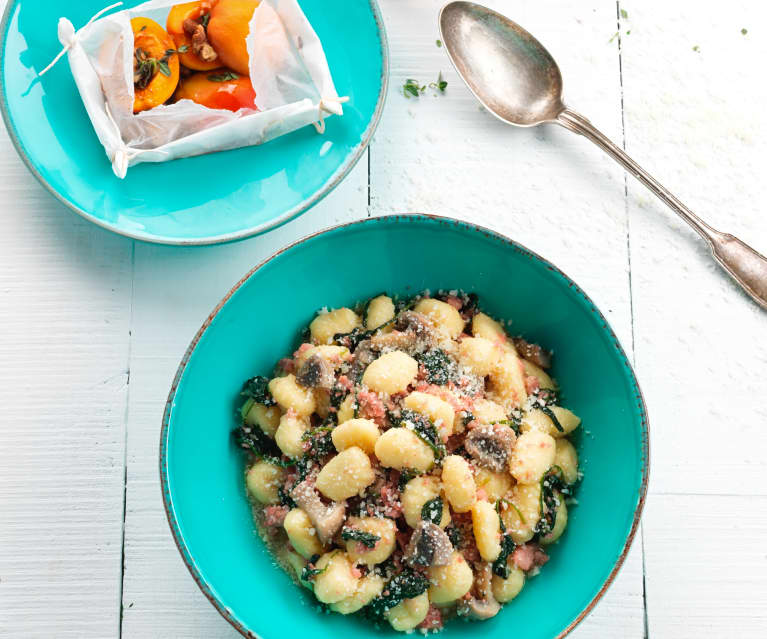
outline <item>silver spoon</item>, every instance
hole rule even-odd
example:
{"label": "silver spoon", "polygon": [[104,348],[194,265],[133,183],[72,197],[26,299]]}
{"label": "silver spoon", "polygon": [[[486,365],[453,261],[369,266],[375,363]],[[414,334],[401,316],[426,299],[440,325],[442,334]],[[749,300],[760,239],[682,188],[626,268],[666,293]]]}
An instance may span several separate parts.
{"label": "silver spoon", "polygon": [[444,6],[440,13],[439,24],[443,43],[455,68],[483,106],[501,120],[514,126],[529,127],[547,123],[555,123],[584,136],[600,147],[662,200],[708,242],[714,257],[729,274],[760,305],[767,310],[767,259],[735,236],[717,231],[697,216],[581,115],[566,106],[562,99],[562,80],[560,70],[549,52],[529,33],[505,16],[472,2],[454,1]]}

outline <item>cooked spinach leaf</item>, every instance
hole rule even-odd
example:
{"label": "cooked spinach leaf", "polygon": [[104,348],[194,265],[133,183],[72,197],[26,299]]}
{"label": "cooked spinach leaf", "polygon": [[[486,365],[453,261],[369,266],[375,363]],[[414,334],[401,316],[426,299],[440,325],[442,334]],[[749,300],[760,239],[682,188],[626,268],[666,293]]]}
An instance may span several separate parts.
{"label": "cooked spinach leaf", "polygon": [[276,403],[272,397],[268,389],[269,378],[262,376],[256,376],[246,381],[240,395],[253,399],[255,402],[269,406]]}
{"label": "cooked spinach leaf", "polygon": [[426,379],[429,383],[437,385],[445,385],[451,378],[451,370],[453,362],[444,350],[436,348],[416,357],[417,360],[423,365],[426,372]]}
{"label": "cooked spinach leaf", "polygon": [[440,459],[446,455],[446,449],[433,422],[426,416],[411,410],[403,409],[398,423],[395,423],[396,426],[403,427],[411,426],[414,433],[431,448],[434,453],[436,459]]}
{"label": "cooked spinach leaf", "polygon": [[426,521],[439,525],[442,520],[443,514],[443,503],[441,497],[436,497],[424,503],[421,510],[421,518]]}
{"label": "cooked spinach leaf", "polygon": [[366,548],[370,549],[374,548],[376,544],[381,538],[380,536],[354,528],[346,527],[342,529],[341,535],[342,539],[356,541],[363,544]]}
{"label": "cooked spinach leaf", "polygon": [[257,427],[252,427],[242,426],[232,432],[236,443],[241,447],[251,452],[256,459],[264,459],[277,465],[284,466],[290,465],[290,463],[281,461],[282,453],[274,441],[267,436]]}
{"label": "cooked spinach leaf", "polygon": [[410,599],[416,597],[425,592],[429,587],[429,580],[423,575],[411,570],[405,570],[391,578],[382,591],[387,595],[381,595],[373,599],[366,609],[369,615],[376,619],[382,619],[385,612],[396,606],[405,599]]}

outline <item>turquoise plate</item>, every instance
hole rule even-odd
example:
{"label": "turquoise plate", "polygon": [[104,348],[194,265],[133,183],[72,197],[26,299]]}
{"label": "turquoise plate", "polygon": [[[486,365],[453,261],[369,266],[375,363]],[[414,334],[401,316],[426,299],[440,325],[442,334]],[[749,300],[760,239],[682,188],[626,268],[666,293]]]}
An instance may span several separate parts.
{"label": "turquoise plate", "polygon": [[449,622],[442,637],[452,639],[480,632],[485,639],[549,639],[566,634],[592,609],[620,568],[638,526],[648,480],[648,424],[640,389],[624,352],[606,320],[583,291],[555,266],[512,241],[486,229],[447,219],[421,216],[400,216],[365,220],[322,232],[284,249],[254,269],[222,300],[194,339],[179,368],[167,404],[161,434],[160,467],[163,496],[172,532],[193,578],[222,615],[244,635],[272,639],[301,636],[370,638],[396,634],[390,629],[374,629],[358,617],[319,613],[311,595],[294,585],[287,574],[276,568],[254,529],[244,487],[244,459],[230,435],[235,425],[234,411],[242,381],[256,374],[269,374],[277,360],[296,347],[301,332],[318,309],[352,304],[380,293],[410,295],[425,289],[459,289],[476,292],[485,311],[513,322],[513,330],[555,351],[553,371],[563,390],[564,403],[584,419],[575,439],[585,474],[563,539],[550,549],[551,561],[496,618],[480,623]]}
{"label": "turquoise plate", "polygon": [[[344,178],[359,159],[370,140],[382,113],[388,78],[388,49],[382,20],[376,0],[298,0],[323,43],[337,92],[350,97],[343,118],[329,117],[325,135],[319,136],[311,126],[264,145],[159,164],[144,164],[131,168],[125,181],[116,178],[86,114],[65,59],[39,81],[36,76],[61,49],[57,39],[58,17],[65,16],[79,29],[109,0],[80,0],[66,4],[56,0],[9,0],[0,29],[0,108],[18,152],[41,183],[70,208],[92,222],[125,236],[157,243],[192,245],[226,242],[262,233],[285,223],[313,206]],[[123,7],[137,6],[141,0],[128,0]]]}

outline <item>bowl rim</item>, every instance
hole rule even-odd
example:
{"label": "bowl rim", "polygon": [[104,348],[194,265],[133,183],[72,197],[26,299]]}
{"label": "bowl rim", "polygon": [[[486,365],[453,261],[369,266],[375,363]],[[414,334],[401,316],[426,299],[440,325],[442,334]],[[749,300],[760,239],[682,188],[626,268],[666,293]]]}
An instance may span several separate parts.
{"label": "bowl rim", "polygon": [[617,336],[606,318],[586,293],[574,281],[555,265],[523,245],[492,229],[473,223],[435,214],[419,213],[408,213],[371,217],[331,226],[305,236],[276,251],[255,266],[235,284],[216,306],[193,338],[182,359],[173,380],[163,414],[160,437],[159,456],[160,486],[164,507],[173,538],[185,564],[197,585],[215,608],[244,637],[260,639],[260,635],[246,628],[216,596],[210,584],[203,578],[190,554],[179,528],[170,494],[167,461],[167,450],[170,418],[178,386],[191,356],[203,335],[221,310],[238,290],[258,271],[277,257],[310,240],[329,233],[353,227],[399,220],[429,220],[444,223],[498,239],[562,277],[579,297],[588,303],[589,309],[602,324],[630,375],[640,413],[642,448],[642,475],[638,499],[631,526],[620,554],[608,576],[596,594],[577,616],[553,639],[562,639],[572,631],[594,608],[604,595],[620,571],[636,536],[647,496],[650,468],[649,421],[646,404],[632,365]]}
{"label": "bowl rim", "polygon": [[[308,211],[338,186],[357,164],[368,147],[381,120],[388,92],[390,73],[390,50],[385,24],[378,0],[368,0],[376,25],[381,47],[382,66],[380,77],[380,89],[374,112],[359,142],[329,178],[316,192],[276,218],[253,227],[220,235],[189,239],[162,236],[120,228],[109,222],[101,219],[70,201],[51,184],[40,172],[23,145],[11,116],[3,79],[0,72],[0,113],[13,146],[27,168],[42,186],[57,200],[69,209],[95,225],[111,232],[131,239],[153,244],[179,246],[205,246],[235,242],[263,234],[280,227]],[[5,58],[5,45],[10,25],[11,14],[21,0],[8,0],[0,22],[0,70]]]}

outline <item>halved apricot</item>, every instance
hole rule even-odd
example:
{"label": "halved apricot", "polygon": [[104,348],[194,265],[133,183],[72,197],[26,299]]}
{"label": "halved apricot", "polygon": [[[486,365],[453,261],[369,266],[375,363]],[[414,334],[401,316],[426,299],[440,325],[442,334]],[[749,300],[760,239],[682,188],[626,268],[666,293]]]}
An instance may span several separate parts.
{"label": "halved apricot", "polygon": [[139,17],[131,19],[131,25],[134,36],[134,88],[135,92],[134,113],[150,109],[162,104],[172,96],[179,82],[180,70],[178,56],[175,52],[173,40],[159,24],[148,18]]}
{"label": "halved apricot", "polygon": [[209,40],[218,54],[224,66],[228,67],[243,75],[249,75],[249,58],[246,43],[246,38],[249,33],[249,25],[255,10],[259,4],[259,0],[219,0],[211,11],[207,32]]}
{"label": "halved apricot", "polygon": [[175,48],[180,51],[179,56],[181,65],[191,69],[201,71],[217,69],[223,64],[217,59],[207,61],[201,58],[194,50],[193,41],[191,36],[184,27],[185,20],[190,20],[202,24],[205,29],[210,16],[210,12],[217,0],[200,0],[172,6],[168,16],[166,26],[168,32],[175,42]]}
{"label": "halved apricot", "polygon": [[220,69],[214,72],[199,72],[182,79],[175,96],[175,100],[188,99],[204,106],[215,109],[226,109],[234,112],[242,108],[255,109],[255,92],[248,76],[240,75],[226,69]]}

